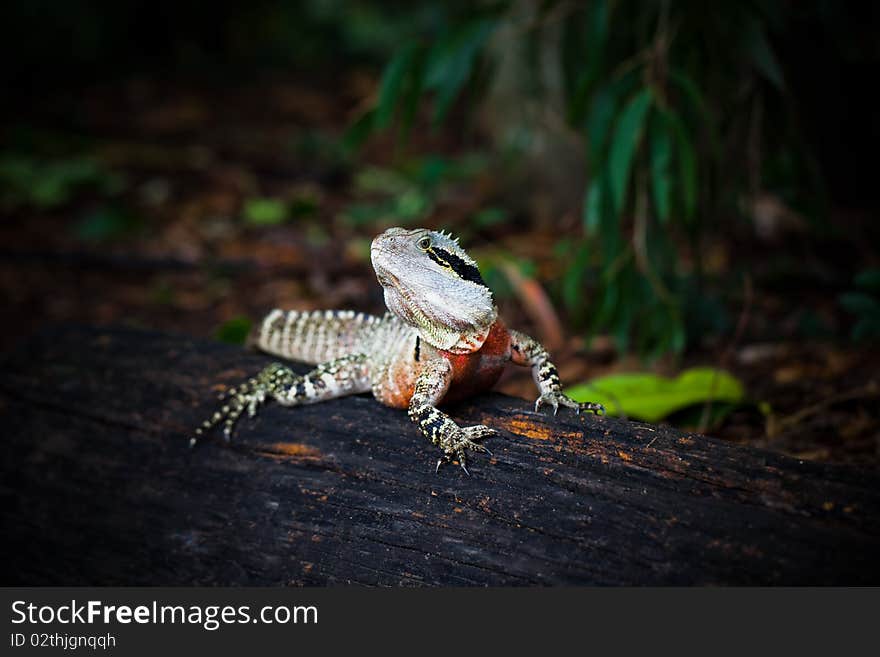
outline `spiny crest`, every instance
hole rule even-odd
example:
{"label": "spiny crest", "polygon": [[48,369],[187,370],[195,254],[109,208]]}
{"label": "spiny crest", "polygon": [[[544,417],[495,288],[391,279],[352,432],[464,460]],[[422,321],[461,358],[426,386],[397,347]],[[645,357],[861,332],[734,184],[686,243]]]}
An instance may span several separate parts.
{"label": "spiny crest", "polygon": [[451,243],[460,248],[459,243],[459,238],[455,237],[450,233],[443,230],[438,231],[433,231],[435,235],[450,241]]}
{"label": "spiny crest", "polygon": [[475,263],[459,244],[459,239],[446,231],[441,230],[439,231],[429,231],[435,246],[446,250],[457,255],[457,256],[466,260],[475,265]]}

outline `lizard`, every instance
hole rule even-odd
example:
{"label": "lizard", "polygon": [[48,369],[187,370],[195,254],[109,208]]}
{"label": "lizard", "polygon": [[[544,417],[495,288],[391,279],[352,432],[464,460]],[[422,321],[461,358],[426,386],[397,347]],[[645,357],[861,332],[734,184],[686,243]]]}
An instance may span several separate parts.
{"label": "lizard", "polygon": [[259,322],[248,341],[259,350],[275,356],[316,365],[313,370],[301,376],[282,363],[272,363],[254,377],[220,395],[221,407],[196,430],[189,445],[222,422],[224,438],[229,441],[236,423],[245,410],[252,418],[262,404],[272,399],[283,406],[310,404],[352,394],[371,392],[378,401],[390,407],[405,409],[422,434],[442,451],[434,471],[456,459],[467,475],[467,451],[491,453],[480,441],[499,432],[484,425],[460,426],[437,406],[471,396],[493,387],[508,363],[530,367],[539,393],[534,410],[549,406],[556,415],[560,406],[603,414],[602,404],[588,402],[580,403],[563,394],[558,372],[545,348],[537,340],[507,327],[499,316],[492,290],[485,284],[476,263],[450,234],[440,231],[394,227],[387,230],[371,241],[370,257],[378,281],[383,290],[387,313],[381,317],[348,310],[286,311],[275,308]]}

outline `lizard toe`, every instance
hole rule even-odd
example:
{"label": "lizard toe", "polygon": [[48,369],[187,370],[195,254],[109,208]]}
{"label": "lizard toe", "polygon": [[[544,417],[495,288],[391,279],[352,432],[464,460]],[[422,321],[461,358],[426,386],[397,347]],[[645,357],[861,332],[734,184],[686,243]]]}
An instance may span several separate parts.
{"label": "lizard toe", "polygon": [[554,415],[557,415],[559,406],[562,406],[574,409],[578,415],[583,411],[591,411],[597,414],[605,414],[605,409],[601,404],[590,402],[581,403],[574,400],[560,392],[548,392],[542,394],[537,400],[535,406],[537,412],[542,406],[548,405],[552,406],[554,410]]}

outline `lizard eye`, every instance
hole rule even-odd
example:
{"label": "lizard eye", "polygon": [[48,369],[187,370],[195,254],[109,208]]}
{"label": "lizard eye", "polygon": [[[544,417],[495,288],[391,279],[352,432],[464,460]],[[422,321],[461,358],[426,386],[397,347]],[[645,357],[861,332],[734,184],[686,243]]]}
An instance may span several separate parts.
{"label": "lizard eye", "polygon": [[426,236],[418,240],[417,244],[420,249],[425,250],[431,247],[432,242],[430,237]]}

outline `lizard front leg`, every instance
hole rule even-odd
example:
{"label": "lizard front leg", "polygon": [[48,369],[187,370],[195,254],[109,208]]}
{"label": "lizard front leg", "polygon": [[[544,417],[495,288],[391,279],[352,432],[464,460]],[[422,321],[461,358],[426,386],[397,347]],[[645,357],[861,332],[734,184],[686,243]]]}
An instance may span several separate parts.
{"label": "lizard front leg", "polygon": [[411,420],[417,424],[422,434],[443,451],[443,455],[437,462],[436,470],[456,457],[465,473],[469,474],[466,465],[466,450],[490,453],[488,449],[475,442],[490,435],[497,435],[497,431],[483,425],[461,427],[446,414],[436,408],[448,390],[452,379],[452,366],[444,359],[436,359],[425,364],[416,382],[413,394],[410,400],[408,413]]}
{"label": "lizard front leg", "polygon": [[320,364],[312,371],[304,375],[298,375],[282,363],[274,363],[266,367],[255,377],[229,390],[219,398],[225,403],[195,431],[195,436],[190,439],[190,446],[194,446],[199,438],[213,427],[223,422],[225,440],[229,440],[235,423],[246,409],[252,418],[260,405],[270,398],[285,406],[291,406],[315,403],[351,394],[369,391],[371,387],[367,355],[353,354]]}
{"label": "lizard front leg", "polygon": [[539,391],[539,396],[535,404],[536,411],[546,404],[552,406],[555,415],[560,405],[575,409],[578,414],[583,410],[592,411],[597,414],[605,414],[605,409],[601,404],[589,402],[579,403],[562,393],[557,369],[549,359],[549,355],[540,343],[527,335],[511,329],[511,358],[512,362],[519,365],[531,367],[533,376]]}

